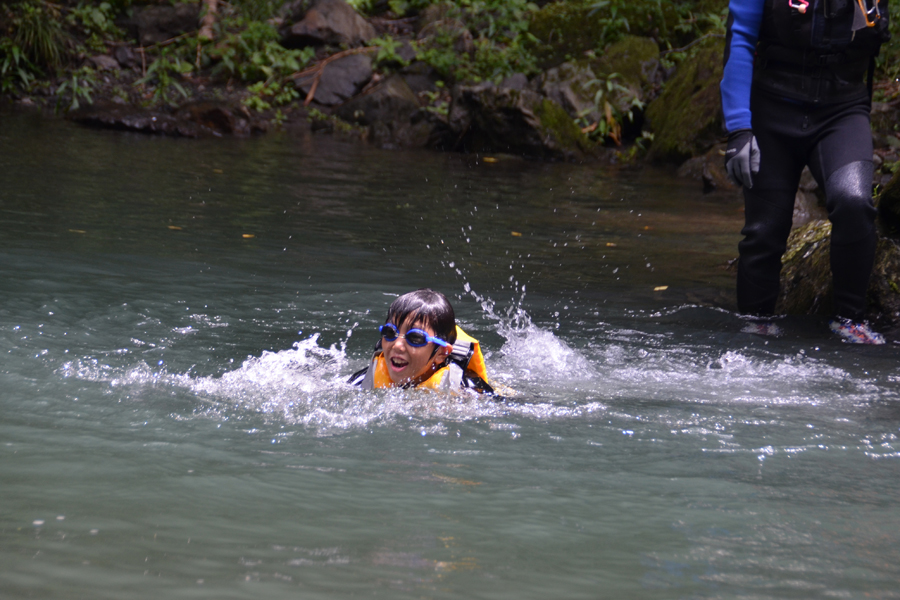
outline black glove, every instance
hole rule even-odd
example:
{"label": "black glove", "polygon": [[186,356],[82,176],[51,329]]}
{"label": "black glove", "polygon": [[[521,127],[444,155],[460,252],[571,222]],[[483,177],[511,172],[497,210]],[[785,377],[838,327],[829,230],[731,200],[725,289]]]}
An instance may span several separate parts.
{"label": "black glove", "polygon": [[753,188],[752,175],[758,173],[760,164],[760,152],[757,141],[751,129],[740,129],[729,133],[725,155],[725,167],[729,178],[735,185]]}

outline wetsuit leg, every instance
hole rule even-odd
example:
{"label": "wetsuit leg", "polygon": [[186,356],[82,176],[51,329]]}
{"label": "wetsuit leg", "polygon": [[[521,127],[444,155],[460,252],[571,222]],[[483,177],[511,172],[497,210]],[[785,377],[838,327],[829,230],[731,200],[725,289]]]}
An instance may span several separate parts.
{"label": "wetsuit leg", "polygon": [[823,181],[829,218],[832,222],[831,263],[834,286],[834,311],[836,315],[854,320],[862,320],[866,306],[866,294],[873,264],[877,237],[875,222],[877,212],[872,199],[873,166],[872,159],[873,149],[867,102],[859,102],[827,111],[817,142],[810,157],[810,168],[819,181]]}
{"label": "wetsuit leg", "polygon": [[753,188],[744,188],[745,208],[745,226],[741,232],[744,238],[739,244],[737,295],[739,311],[746,314],[769,315],[773,313],[778,295],[782,256],[786,248],[786,241],[791,229],[795,196],[801,173],[805,164],[808,147],[803,124],[804,115],[800,106],[775,100],[761,94],[754,94],[751,104],[753,119],[753,129],[759,144],[761,161],[759,173],[753,178]]}

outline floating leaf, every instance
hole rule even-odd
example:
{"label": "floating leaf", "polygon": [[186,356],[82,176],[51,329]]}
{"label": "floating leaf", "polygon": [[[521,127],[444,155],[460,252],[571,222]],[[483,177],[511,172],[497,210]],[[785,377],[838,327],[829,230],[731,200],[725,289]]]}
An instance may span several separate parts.
{"label": "floating leaf", "polygon": [[242,236],[244,239],[248,239],[255,238],[255,235],[253,234],[242,234]]}
{"label": "floating leaf", "polygon": [[521,233],[516,231],[512,231],[511,234],[514,237],[522,237],[523,234]]}
{"label": "floating leaf", "polygon": [[653,288],[653,291],[657,291],[656,292],[660,291],[664,291],[668,289],[668,286],[657,286]]}
{"label": "floating leaf", "polygon": [[182,229],[182,227],[171,225],[170,226],[169,224],[168,229],[177,231],[181,231]]}
{"label": "floating leaf", "polygon": [[482,158],[483,162],[488,163],[496,163],[500,160],[499,159],[495,157],[487,157],[487,156]]}

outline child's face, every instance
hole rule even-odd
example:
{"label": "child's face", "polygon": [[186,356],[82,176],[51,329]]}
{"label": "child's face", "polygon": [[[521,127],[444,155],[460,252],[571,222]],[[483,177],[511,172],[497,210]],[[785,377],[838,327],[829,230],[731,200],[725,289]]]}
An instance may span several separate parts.
{"label": "child's face", "polygon": [[436,346],[432,341],[421,347],[415,347],[408,344],[403,336],[411,329],[420,329],[435,337],[435,330],[415,320],[414,314],[404,323],[398,326],[401,336],[391,342],[382,339],[382,349],[390,377],[394,384],[404,384],[408,382],[427,379],[431,372],[444,362],[450,350],[437,345],[437,352],[432,356]]}

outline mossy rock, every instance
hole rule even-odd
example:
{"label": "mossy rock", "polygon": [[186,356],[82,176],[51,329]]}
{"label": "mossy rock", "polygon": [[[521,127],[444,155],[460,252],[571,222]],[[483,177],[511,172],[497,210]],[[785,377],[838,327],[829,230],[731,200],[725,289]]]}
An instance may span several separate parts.
{"label": "mossy rock", "polygon": [[[789,237],[787,250],[782,259],[781,288],[777,311],[789,314],[812,314],[831,316],[833,309],[832,295],[833,285],[830,268],[830,249],[831,223],[825,220],[817,220],[794,230]],[[867,294],[867,306],[866,318],[895,333],[900,327],[900,246],[897,241],[885,236],[880,236],[877,244],[873,269]],[[900,185],[896,176],[892,181],[893,187],[888,187],[879,199],[879,206],[886,200],[885,193],[900,194]]]}
{"label": "mossy rock", "polygon": [[561,1],[548,4],[533,14],[528,30],[538,40],[532,49],[546,68],[570,60],[583,58],[588,51],[598,51],[627,35],[650,37],[666,37],[679,23],[678,9],[671,2],[651,3],[634,2],[622,5],[615,4],[616,15],[612,14],[613,7],[609,4],[601,6],[591,3],[569,2]]}
{"label": "mossy rock", "polygon": [[608,47],[599,58],[593,61],[591,65],[592,69],[597,75],[607,76],[617,73],[626,85],[642,88],[653,80],[657,70],[660,53],[657,43],[652,38],[629,35]]}
{"label": "mossy rock", "polygon": [[877,201],[877,206],[879,214],[879,223],[881,231],[883,234],[896,240],[900,240],[900,169],[893,176],[889,182],[883,189]]}
{"label": "mossy rock", "polygon": [[723,118],[719,87],[723,71],[724,40],[712,38],[700,45],[692,56],[685,59],[680,65],[675,75],[667,82],[664,91],[647,107],[646,116],[655,137],[649,154],[652,160],[679,163],[689,158],[705,154],[723,135]]}
{"label": "mossy rock", "polygon": [[781,286],[777,312],[791,314],[815,314],[830,315],[832,310],[832,291],[833,287],[830,266],[830,244],[832,225],[828,220],[816,220],[792,231],[787,242],[787,250],[782,258]]}
{"label": "mossy rock", "polygon": [[581,130],[564,109],[559,105],[544,97],[534,110],[540,122],[539,128],[543,133],[545,139],[554,139],[553,145],[561,149],[563,153],[572,158],[580,153],[589,154],[592,150],[594,145]]}

